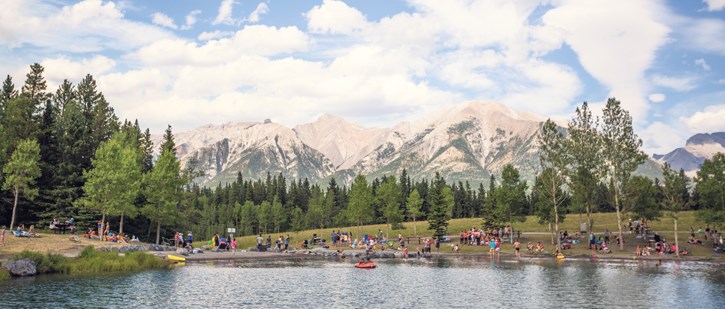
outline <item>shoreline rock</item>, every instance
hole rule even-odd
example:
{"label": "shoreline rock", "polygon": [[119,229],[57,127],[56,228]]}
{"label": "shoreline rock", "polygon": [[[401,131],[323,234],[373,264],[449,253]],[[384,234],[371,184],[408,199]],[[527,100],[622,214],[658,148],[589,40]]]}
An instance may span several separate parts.
{"label": "shoreline rock", "polygon": [[12,260],[6,263],[5,263],[4,267],[9,271],[11,275],[23,277],[28,276],[33,276],[37,274],[37,270],[35,262],[29,259],[23,259],[15,261]]}

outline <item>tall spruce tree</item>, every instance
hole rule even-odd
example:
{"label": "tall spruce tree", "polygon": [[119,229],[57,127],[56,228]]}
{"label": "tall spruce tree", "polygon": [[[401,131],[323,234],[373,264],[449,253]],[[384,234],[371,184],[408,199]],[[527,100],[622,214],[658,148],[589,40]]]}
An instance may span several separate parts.
{"label": "tall spruce tree", "polygon": [[453,199],[451,189],[446,185],[445,180],[437,172],[431,186],[430,193],[430,209],[427,217],[428,217],[429,228],[427,229],[433,230],[433,236],[439,238],[446,235],[453,205]]}

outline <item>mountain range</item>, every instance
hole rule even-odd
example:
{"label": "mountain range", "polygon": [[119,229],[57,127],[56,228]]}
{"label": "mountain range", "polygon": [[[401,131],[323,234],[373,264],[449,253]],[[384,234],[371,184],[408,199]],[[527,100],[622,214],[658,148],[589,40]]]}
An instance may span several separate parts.
{"label": "mountain range", "polygon": [[[208,186],[233,180],[240,171],[246,179],[266,178],[267,172],[273,175],[281,173],[288,179],[307,178],[313,182],[335,177],[339,182],[348,183],[359,173],[373,178],[385,175],[399,175],[405,168],[412,179],[431,179],[437,171],[448,181],[469,181],[475,185],[481,182],[487,183],[491,175],[498,176],[506,164],[512,164],[519,170],[523,178],[531,183],[540,168],[537,135],[544,118],[535,114],[515,111],[502,104],[492,102],[475,101],[465,103],[417,120],[401,122],[390,128],[373,128],[357,125],[340,117],[324,114],[312,122],[289,128],[271,121],[230,123],[218,125],[206,125],[190,131],[175,134],[178,155],[183,166],[191,161],[197,170],[204,171],[205,175],[195,181]],[[637,172],[648,175],[661,175],[660,167],[649,159]],[[161,137],[157,136],[155,141],[158,146]]]}
{"label": "mountain range", "polygon": [[668,163],[673,169],[678,170],[682,169],[690,176],[694,176],[705,160],[710,158],[718,152],[725,153],[725,132],[716,132],[714,133],[703,133],[695,134],[687,140],[685,147],[681,147],[663,155],[654,154],[653,158],[661,163]]}

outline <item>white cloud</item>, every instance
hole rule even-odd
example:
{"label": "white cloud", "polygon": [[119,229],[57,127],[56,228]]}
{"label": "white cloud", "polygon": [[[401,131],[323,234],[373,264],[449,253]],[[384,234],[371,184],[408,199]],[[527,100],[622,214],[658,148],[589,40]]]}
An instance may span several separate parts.
{"label": "white cloud", "polygon": [[55,87],[60,84],[65,78],[74,83],[80,81],[86,74],[90,74],[96,77],[114,70],[117,61],[101,55],[98,55],[91,58],[87,58],[75,60],[69,59],[63,56],[44,59],[40,63],[45,69],[44,76],[48,82],[48,87],[50,91],[55,91]]}
{"label": "white cloud", "polygon": [[193,28],[197,21],[196,15],[200,14],[202,12],[199,10],[194,10],[185,16],[185,25],[181,26],[181,30],[188,30]]}
{"label": "white cloud", "polygon": [[678,25],[681,37],[682,46],[698,52],[702,52],[715,53],[721,55],[725,55],[725,42],[722,38],[725,34],[725,20],[720,19],[702,18],[700,19],[683,19]]}
{"label": "white cloud", "polygon": [[214,31],[206,32],[202,32],[197,38],[198,40],[203,41],[213,40],[228,37],[234,34],[234,32],[216,30]]}
{"label": "white cloud", "polygon": [[[542,18],[544,25],[560,29],[564,32],[564,41],[576,52],[579,61],[587,72],[605,85],[610,88],[610,96],[618,97],[635,118],[644,117],[647,106],[642,89],[645,83],[643,79],[644,72],[649,68],[655,57],[655,53],[659,47],[666,43],[669,29],[657,19],[664,9],[658,2],[630,1],[620,1],[592,2],[566,0],[555,3],[556,7],[546,12]],[[611,16],[617,16],[615,23]]]}
{"label": "white cloud", "polygon": [[643,150],[649,154],[665,154],[677,148],[684,146],[686,140],[682,133],[688,129],[682,128],[680,124],[674,123],[665,123],[657,121],[652,123],[641,131],[640,135],[643,140]]}
{"label": "white cloud", "polygon": [[247,17],[247,21],[251,22],[252,23],[257,23],[260,21],[261,15],[267,14],[269,12],[269,8],[266,3],[262,2],[260,2],[254,11]]}
{"label": "white cloud", "polygon": [[703,0],[704,3],[706,3],[708,7],[707,8],[708,11],[719,11],[725,8],[725,0]]}
{"label": "white cloud", "polygon": [[305,14],[308,21],[307,27],[309,31],[316,33],[343,34],[351,34],[362,29],[366,26],[367,22],[366,18],[361,12],[354,8],[350,7],[342,1],[328,0],[324,0],[322,4],[314,7]]}
{"label": "white cloud", "polygon": [[234,0],[222,0],[218,10],[218,14],[215,19],[212,23],[214,25],[224,24],[229,25],[233,25],[235,22],[232,16],[233,10],[233,6],[235,2]]}
{"label": "white cloud", "polygon": [[176,30],[178,27],[174,22],[174,20],[170,17],[162,13],[158,12],[157,12],[153,14],[152,15],[152,23],[158,25]]}
{"label": "white cloud", "polygon": [[87,0],[59,8],[39,0],[2,0],[0,4],[0,44],[14,48],[30,45],[59,52],[63,51],[76,52],[96,52],[107,49],[116,50],[132,50],[139,47],[164,38],[173,37],[171,33],[154,26],[125,19],[122,11],[112,2],[103,2],[99,0]]}
{"label": "white cloud", "polygon": [[704,132],[720,132],[725,131],[725,122],[722,120],[725,119],[725,104],[721,104],[717,105],[712,105],[705,107],[703,111],[696,112],[690,116],[680,118],[681,121],[687,125],[691,132],[703,133]]}
{"label": "white cloud", "polygon": [[[210,65],[222,63],[247,55],[264,56],[269,56],[307,50],[309,43],[309,39],[307,35],[295,27],[287,27],[279,28],[262,25],[249,25],[238,31],[230,38],[224,38],[216,40],[210,40],[200,46],[195,42],[180,39],[173,39],[161,40],[140,49],[131,55],[132,59],[137,59],[142,63],[150,66],[169,65]],[[223,33],[208,33],[204,38],[221,35]]]}
{"label": "white cloud", "polygon": [[654,75],[652,78],[652,83],[655,85],[669,88],[680,92],[684,92],[689,91],[696,88],[695,82],[695,78],[691,77],[673,77],[662,75]]}
{"label": "white cloud", "polygon": [[653,93],[648,96],[649,101],[655,103],[660,103],[664,101],[665,101],[666,97],[664,94],[660,93]]}
{"label": "white cloud", "polygon": [[694,61],[695,65],[700,66],[703,70],[708,71],[712,70],[711,69],[711,68],[704,59],[700,58],[701,59],[697,59]]}

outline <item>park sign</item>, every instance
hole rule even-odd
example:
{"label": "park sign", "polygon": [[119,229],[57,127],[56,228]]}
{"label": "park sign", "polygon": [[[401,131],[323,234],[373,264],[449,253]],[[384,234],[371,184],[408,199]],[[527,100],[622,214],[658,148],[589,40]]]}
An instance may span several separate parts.
{"label": "park sign", "polygon": [[235,233],[236,231],[236,229],[234,228],[228,228],[227,231],[229,233]]}

